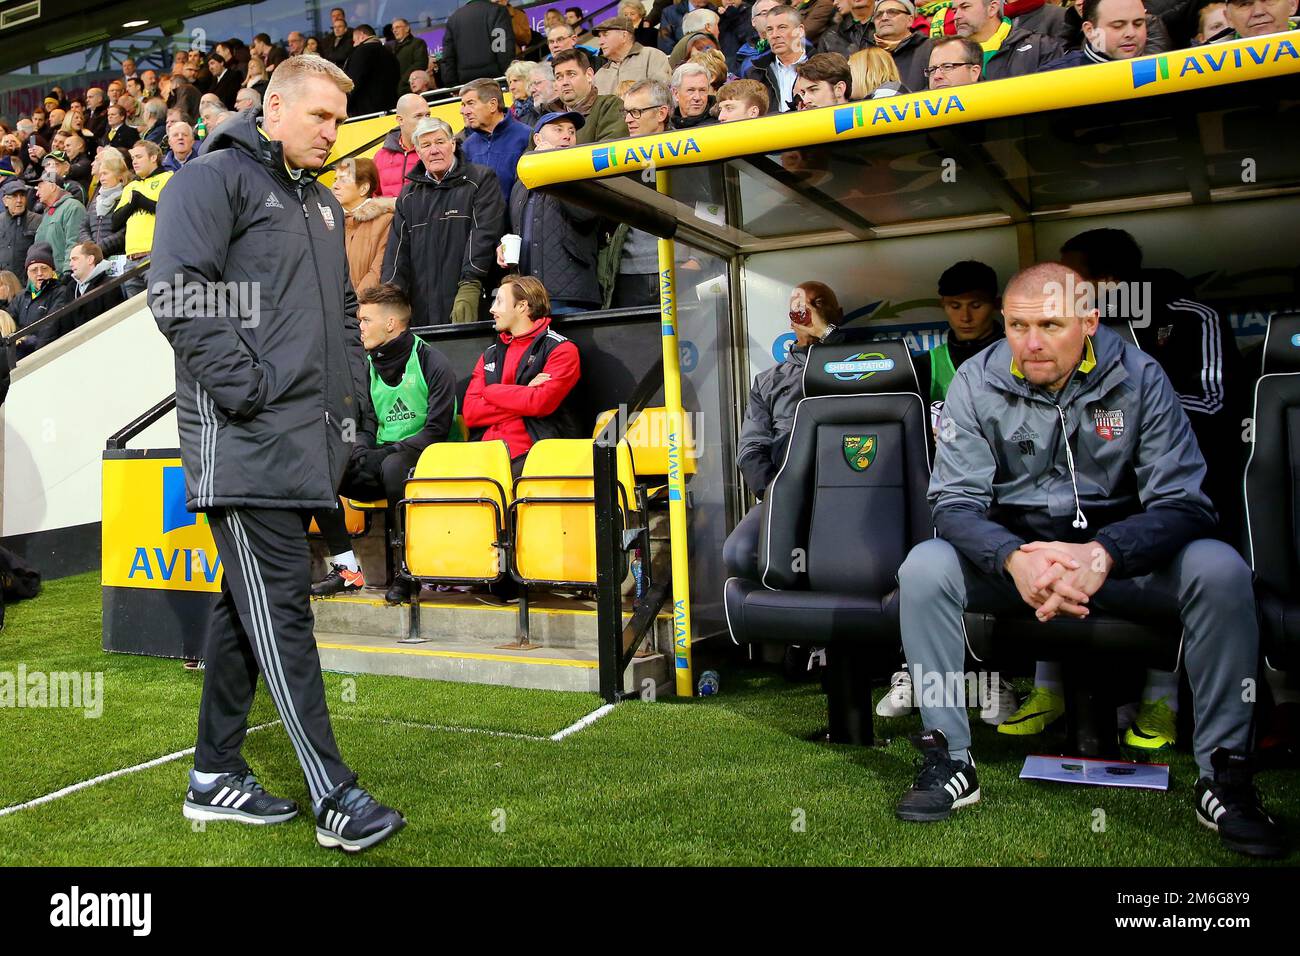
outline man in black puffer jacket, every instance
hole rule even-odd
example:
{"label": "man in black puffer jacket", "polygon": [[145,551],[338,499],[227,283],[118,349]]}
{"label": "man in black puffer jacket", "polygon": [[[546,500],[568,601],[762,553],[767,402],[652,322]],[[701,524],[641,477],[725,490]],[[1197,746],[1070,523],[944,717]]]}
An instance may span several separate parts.
{"label": "man in black puffer jacket", "polygon": [[488,167],[466,162],[448,124],[437,118],[421,119],[412,135],[423,166],[411,170],[398,197],[381,272],[382,282],[396,284],[410,299],[413,312],[412,327],[479,321],[483,284],[494,265],[496,244],[505,231],[505,204],[496,174]]}
{"label": "man in black puffer jacket", "polygon": [[40,224],[40,216],[32,210],[27,186],[20,179],[12,178],[5,181],[0,190],[0,194],[3,198],[3,207],[0,211],[0,270],[9,270],[22,277],[27,253],[34,241],[36,231]]}
{"label": "man in black puffer jacket", "polygon": [[[521,238],[519,263],[506,263],[498,246],[498,264],[505,269],[517,265],[519,274],[535,276],[549,292],[552,316],[600,308],[601,294],[597,278],[598,217],[595,213],[541,192],[531,190],[517,180],[512,193],[509,206],[511,230]],[[575,145],[577,131],[585,121],[577,112],[546,113],[536,124],[532,135],[534,147],[538,152]]]}
{"label": "man in black puffer jacket", "polygon": [[301,55],[278,65],[265,97],[265,113],[251,109],[220,125],[199,157],[187,164],[160,198],[148,289],[149,306],[176,355],[176,410],[189,510],[206,512],[223,568],[221,594],[212,611],[205,646],[206,665],[195,760],[183,809],[187,819],[279,823],[297,814],[295,802],[270,796],[257,782],[240,752],[259,670],[271,692],[309,785],[319,844],[356,852],[389,837],[406,823],[400,814],[372,799],[341,758],[329,721],[309,601],[310,555],[305,536],[311,510],[334,507],[343,470],[370,418],[366,374],[345,250],[342,207],[316,178],[334,143],[352,83],[342,71],[319,56]]}
{"label": "man in black puffer jacket", "polygon": [[457,86],[482,78],[495,78],[503,76],[513,57],[514,48],[512,20],[508,9],[489,0],[471,0],[453,13],[446,24],[439,72],[442,86]]}

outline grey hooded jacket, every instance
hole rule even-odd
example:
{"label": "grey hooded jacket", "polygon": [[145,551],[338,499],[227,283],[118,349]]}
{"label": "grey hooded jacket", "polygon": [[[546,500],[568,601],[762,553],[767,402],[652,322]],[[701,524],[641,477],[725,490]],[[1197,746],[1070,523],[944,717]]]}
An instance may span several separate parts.
{"label": "grey hooded jacket", "polygon": [[[775,476],[784,458],[798,402],[804,397],[802,380],[807,359],[807,347],[792,345],[785,360],[776,366],[759,374],[753,382],[738,440],[738,465],[749,488],[759,499],[763,498],[768,485]],[[825,337],[824,344],[833,344],[844,339],[846,333],[836,328]]]}
{"label": "grey hooded jacket", "polygon": [[[229,506],[300,509],[333,507],[345,466],[355,445],[352,434],[373,430],[365,362],[345,253],[344,212],[331,193],[305,171],[297,181],[287,172],[281,144],[267,139],[258,126],[260,111],[247,111],[223,124],[209,139],[202,155],[177,172],[160,198],[147,297],[157,324],[175,351],[177,416],[189,510]],[[224,292],[209,305],[190,299],[190,290]]]}
{"label": "grey hooded jacket", "polygon": [[[1030,385],[1013,366],[1011,347],[1005,339],[963,363],[949,389],[938,430],[938,444],[928,496],[938,534],[987,574],[1001,573],[1009,554],[1027,540],[1057,540],[1081,543],[1096,539],[1115,561],[1111,577],[1138,577],[1165,565],[1190,541],[1212,534],[1216,516],[1202,490],[1207,467],[1177,395],[1158,363],[1103,325],[1089,341],[1083,363],[1058,395]],[[1082,511],[1087,527],[1075,527],[1077,508]],[[1078,487],[1077,505],[1071,473]]]}

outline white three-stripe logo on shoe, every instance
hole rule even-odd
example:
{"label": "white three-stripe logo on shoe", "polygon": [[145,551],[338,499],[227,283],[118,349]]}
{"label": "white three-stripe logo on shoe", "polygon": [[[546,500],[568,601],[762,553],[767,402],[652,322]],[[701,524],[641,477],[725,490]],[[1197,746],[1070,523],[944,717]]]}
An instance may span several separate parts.
{"label": "white three-stripe logo on shoe", "polygon": [[954,782],[951,780],[944,784],[945,790],[956,800],[959,796],[959,790],[954,786]]}
{"label": "white three-stripe logo on shoe", "polygon": [[224,807],[229,807],[236,806],[235,802],[241,795],[241,791],[234,790],[220,803]]}
{"label": "white three-stripe logo on shoe", "polygon": [[252,796],[252,793],[244,793],[239,796],[239,798],[231,805],[233,809],[240,809],[246,801],[247,802]]}
{"label": "white three-stripe logo on shoe", "polygon": [[1202,807],[1212,817],[1215,822],[1226,812],[1226,808],[1222,806],[1218,798],[1213,796],[1211,792],[1207,791],[1203,796],[1202,801]]}
{"label": "white three-stripe logo on shoe", "polygon": [[228,787],[223,787],[221,790],[211,802],[212,805],[221,805],[221,801],[230,791]]}
{"label": "white three-stripe logo on shoe", "polygon": [[968,782],[963,773],[957,772],[955,775],[955,779],[959,782],[963,791],[969,787]]}

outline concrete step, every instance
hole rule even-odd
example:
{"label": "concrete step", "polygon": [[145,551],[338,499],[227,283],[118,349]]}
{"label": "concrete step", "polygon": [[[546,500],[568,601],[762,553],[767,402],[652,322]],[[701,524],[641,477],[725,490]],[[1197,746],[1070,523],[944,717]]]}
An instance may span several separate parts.
{"label": "concrete step", "polygon": [[[433,642],[422,644],[400,644],[392,637],[329,632],[318,629],[316,635],[322,670],[410,677],[424,679],[479,683],[535,689],[589,692],[599,691],[598,666],[595,651],[545,646],[528,652],[487,649],[480,643]],[[669,657],[656,653],[633,659],[624,673],[624,691],[639,691],[647,679],[652,680],[660,693],[672,693]]]}
{"label": "concrete step", "polygon": [[[479,651],[493,651],[497,645],[515,641],[518,627],[518,604],[503,604],[490,595],[426,590],[421,599],[419,636],[431,642],[476,646]],[[383,590],[367,588],[358,594],[311,600],[318,630],[328,633],[349,634],[394,640],[408,636],[410,605],[390,606],[383,601]],[[529,603],[530,642],[551,649],[579,649],[595,653],[597,644],[595,601],[551,594],[537,594]],[[671,648],[671,614],[662,611],[655,622],[655,633],[647,639],[646,646],[667,653]],[[626,605],[624,622],[631,618],[631,607]]]}

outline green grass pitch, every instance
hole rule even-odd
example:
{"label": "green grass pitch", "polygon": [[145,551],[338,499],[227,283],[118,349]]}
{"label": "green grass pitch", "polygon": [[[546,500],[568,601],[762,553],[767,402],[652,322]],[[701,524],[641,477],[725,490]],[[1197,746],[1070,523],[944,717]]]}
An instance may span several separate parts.
{"label": "green grass pitch", "polygon": [[[1016,779],[1026,746],[975,723],[975,744],[984,801],[943,824],[911,825],[894,821],[892,803],[912,779],[915,755],[904,736],[918,728],[917,717],[877,722],[877,734],[893,738],[886,747],[870,749],[813,745],[801,739],[824,723],[824,698],[814,685],[790,685],[763,670],[723,670],[721,695],[711,699],[626,702],[591,726],[559,742],[545,739],[601,705],[597,696],[327,673],[325,683],[341,751],[371,792],[405,812],[410,826],[389,842],[354,858],[317,847],[309,817],[265,828],[218,822],[198,831],[180,815],[188,757],[126,775],[0,818],[0,865],[690,865],[1245,865],[1196,822],[1190,802],[1195,773],[1189,754],[1173,755],[1171,792],[1155,793],[1027,783]],[[78,782],[191,747],[202,677],[172,661],[103,653],[100,647],[100,587],[92,574],[48,583],[40,599],[12,606],[0,642],[0,670],[104,672],[103,715],[94,720],[67,709],[0,709],[0,809],[24,803]],[[279,724],[249,736],[245,754],[267,788],[306,803],[306,789],[287,738]],[[1300,772],[1270,772],[1259,780],[1267,805],[1294,830],[1300,818]],[[271,700],[261,691],[251,719],[255,725],[277,719]]]}

